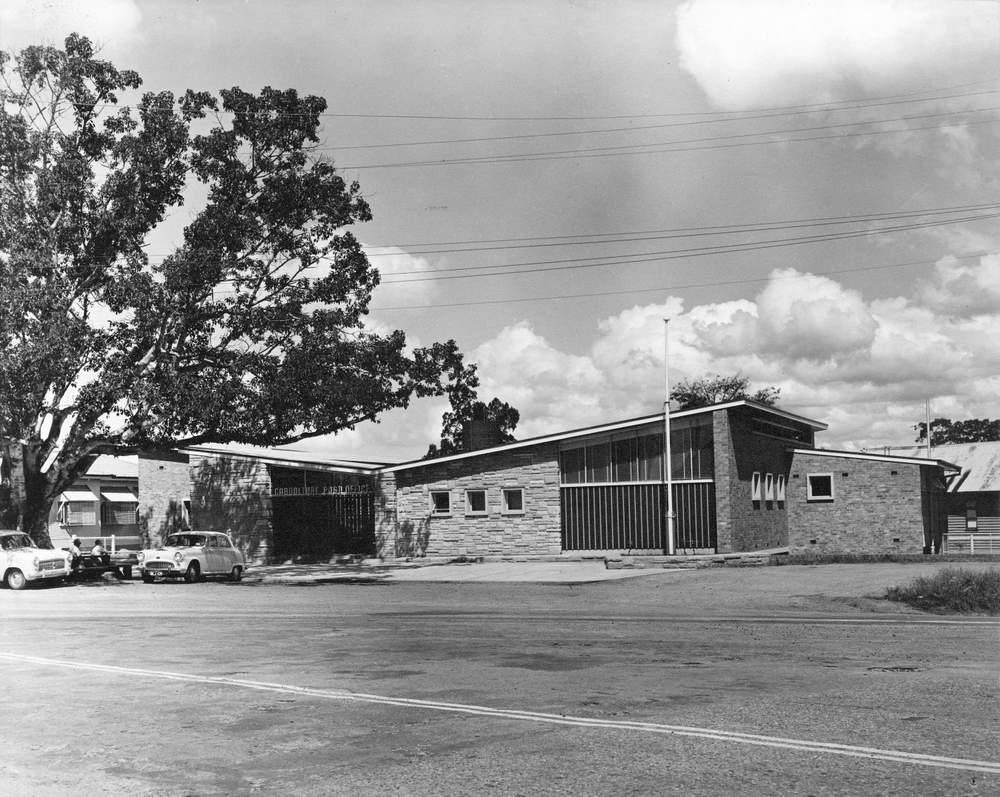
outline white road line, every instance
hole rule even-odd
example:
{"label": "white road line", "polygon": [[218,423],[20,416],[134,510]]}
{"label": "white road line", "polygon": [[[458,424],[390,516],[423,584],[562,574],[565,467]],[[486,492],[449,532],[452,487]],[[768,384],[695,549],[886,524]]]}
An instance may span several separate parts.
{"label": "white road line", "polygon": [[714,729],[635,721],[607,720],[577,716],[385,696],[336,690],[320,689],[260,681],[107,665],[0,652],[0,659],[31,664],[99,672],[118,675],[206,684],[234,686],[252,690],[301,695],[315,698],[422,709],[462,714],[576,727],[630,731],[710,739],[725,742],[871,759],[881,761],[994,774],[1000,774],[1000,762],[949,757],[927,754],[718,730]]}

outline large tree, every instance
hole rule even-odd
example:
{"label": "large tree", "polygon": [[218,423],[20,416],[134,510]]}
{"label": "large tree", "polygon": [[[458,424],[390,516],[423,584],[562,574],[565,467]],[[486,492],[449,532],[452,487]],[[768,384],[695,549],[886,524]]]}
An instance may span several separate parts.
{"label": "large tree", "polygon": [[[102,453],[216,442],[279,444],[349,428],[419,396],[440,395],[475,378],[452,341],[408,350],[403,332],[375,335],[363,323],[378,274],[347,227],[372,217],[358,183],[346,184],[331,163],[316,155],[324,99],[271,88],[253,94],[236,88],[219,92],[139,93],[140,77],[97,58],[88,39],[73,34],[62,49],[30,46],[15,57],[0,56],[0,522],[19,525],[43,545],[48,543],[47,518],[54,500]],[[170,213],[197,196],[194,206],[183,211],[186,224],[167,254],[148,251],[171,225]],[[133,104],[118,103],[128,93]]]}
{"label": "large tree", "polygon": [[749,400],[770,406],[775,405],[780,393],[780,388],[769,386],[751,392],[749,386],[749,378],[738,374],[730,376],[717,375],[704,377],[694,380],[682,380],[670,389],[670,399],[677,402],[682,410],[740,400]]}
{"label": "large tree", "polygon": [[494,433],[494,443],[499,444],[514,442],[513,433],[520,418],[519,410],[495,397],[488,403],[478,400],[474,391],[468,388],[451,391],[451,410],[443,415],[440,444],[431,444],[424,458],[428,459],[464,452],[469,444],[467,433],[473,423],[477,422],[487,424]]}
{"label": "large tree", "polygon": [[[959,443],[968,443],[1000,440],[1000,420],[980,419],[976,418],[964,420],[953,421],[947,418],[936,418],[931,423],[931,446]],[[913,427],[919,433],[916,442],[925,444],[927,436],[926,422],[920,422]]]}

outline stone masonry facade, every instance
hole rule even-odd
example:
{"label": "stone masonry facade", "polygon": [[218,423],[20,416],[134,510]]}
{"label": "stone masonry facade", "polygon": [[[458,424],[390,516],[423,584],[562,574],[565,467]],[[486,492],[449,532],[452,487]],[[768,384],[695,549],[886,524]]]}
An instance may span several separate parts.
{"label": "stone masonry facade", "polygon": [[190,458],[191,502],[191,522],[193,528],[227,533],[244,553],[249,563],[256,564],[268,563],[273,541],[271,486],[268,465],[256,459],[240,457],[192,454]]}
{"label": "stone masonry facade", "polygon": [[[908,463],[827,456],[795,452],[787,492],[790,534],[789,539],[790,553],[853,554],[922,553],[925,545],[925,533],[921,502],[921,469],[935,467]],[[807,485],[808,474],[832,474],[833,500],[808,500]]]}
{"label": "stone masonry facade", "polygon": [[139,511],[140,534],[144,546],[158,546],[168,534],[184,529],[189,519],[185,516],[184,501],[189,500],[191,490],[189,458],[186,454],[170,451],[145,451],[138,454]]}
{"label": "stone masonry facade", "polygon": [[[561,550],[560,517],[560,486],[558,446],[553,442],[525,449],[497,452],[382,474],[383,501],[376,508],[376,538],[380,555],[388,559],[431,557],[494,557],[513,558],[558,555]],[[520,488],[523,492],[523,512],[512,514],[503,512],[502,495],[503,488]],[[478,515],[466,513],[466,490],[486,490],[486,514]],[[451,510],[448,515],[432,515],[431,492],[448,492]]]}

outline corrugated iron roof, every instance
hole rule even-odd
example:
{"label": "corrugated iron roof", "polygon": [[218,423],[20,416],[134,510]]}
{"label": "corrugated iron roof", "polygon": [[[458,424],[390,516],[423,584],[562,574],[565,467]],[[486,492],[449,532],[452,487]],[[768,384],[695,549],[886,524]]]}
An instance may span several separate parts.
{"label": "corrugated iron roof", "polygon": [[[942,445],[932,447],[931,452],[932,457],[940,457],[961,467],[961,473],[949,481],[948,492],[964,493],[969,492],[1000,491],[1000,441]],[[893,448],[893,454],[907,456],[926,457],[927,449],[923,446],[915,446],[903,449]]]}

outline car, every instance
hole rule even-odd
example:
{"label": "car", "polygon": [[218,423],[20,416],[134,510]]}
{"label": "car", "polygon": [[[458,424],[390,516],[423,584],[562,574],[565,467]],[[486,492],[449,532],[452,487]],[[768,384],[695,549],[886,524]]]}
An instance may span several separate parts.
{"label": "car", "polygon": [[138,555],[138,564],[142,580],[148,584],[158,578],[183,578],[190,584],[210,575],[224,575],[233,581],[240,581],[246,568],[245,557],[227,534],[207,531],[186,531],[169,534],[160,548],[142,550]]}
{"label": "car", "polygon": [[71,575],[71,558],[66,551],[38,548],[27,533],[13,530],[0,530],[0,569],[3,583],[12,590],[24,589],[30,582],[64,579]]}

